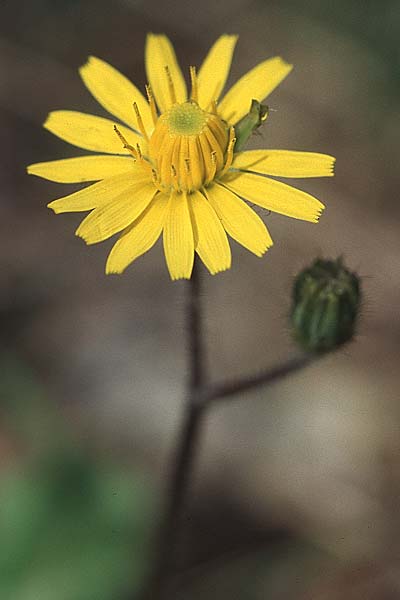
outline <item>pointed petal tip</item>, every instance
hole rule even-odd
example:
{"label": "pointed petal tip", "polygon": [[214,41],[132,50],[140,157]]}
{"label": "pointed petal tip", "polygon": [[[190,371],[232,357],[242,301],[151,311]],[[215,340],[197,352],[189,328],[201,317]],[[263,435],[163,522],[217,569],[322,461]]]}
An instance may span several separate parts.
{"label": "pointed petal tip", "polygon": [[78,72],[79,70],[80,75],[86,71],[91,61],[92,56],[88,56],[88,57],[84,63],[79,67]]}
{"label": "pointed petal tip", "polygon": [[115,256],[113,254],[113,250],[112,250],[107,259],[105,267],[105,274],[108,275],[120,275],[126,270],[128,266],[130,266],[131,262],[127,264],[122,265],[118,263],[119,262],[115,260]]}
{"label": "pointed petal tip", "polygon": [[87,235],[86,237],[84,232],[83,234],[81,229],[82,225],[82,223],[81,223],[75,232],[75,236],[78,237],[84,241],[86,245],[90,245],[91,242],[87,239]]}
{"label": "pointed petal tip", "polygon": [[43,128],[48,129],[49,129],[48,124],[49,126],[49,122],[54,111],[53,111],[49,113],[48,114],[45,121],[43,123]]}
{"label": "pointed petal tip", "polygon": [[283,58],[280,56],[276,56],[278,57],[275,57],[277,61],[279,61],[282,67],[284,67],[287,69],[288,73],[294,68],[294,65],[288,62]]}
{"label": "pointed petal tip", "polygon": [[256,253],[253,249],[253,252],[257,257],[262,258],[274,244],[272,240],[270,240],[257,252]]}
{"label": "pointed petal tip", "polygon": [[107,264],[106,263],[105,274],[109,276],[109,275],[113,276],[117,275],[121,275],[123,273],[124,269],[118,269]]}
{"label": "pointed petal tip", "polygon": [[322,215],[325,208],[325,206],[324,205],[320,205],[322,206],[318,209],[317,210],[313,219],[312,220],[313,223],[318,223]]}
{"label": "pointed petal tip", "polygon": [[170,274],[171,281],[190,280],[191,278],[191,273],[190,275],[184,274],[180,275],[174,274],[175,275]]}
{"label": "pointed petal tip", "polygon": [[209,271],[210,275],[214,276],[221,273],[225,272],[231,268],[231,264],[227,265],[229,266],[219,267],[219,268],[215,270]]}

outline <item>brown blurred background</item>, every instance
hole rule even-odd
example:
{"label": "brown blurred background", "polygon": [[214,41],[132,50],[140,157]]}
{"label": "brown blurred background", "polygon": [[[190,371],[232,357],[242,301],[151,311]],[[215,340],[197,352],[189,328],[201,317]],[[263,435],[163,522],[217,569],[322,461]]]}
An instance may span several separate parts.
{"label": "brown blurred background", "polygon": [[182,67],[199,64],[220,33],[240,33],[230,82],[266,57],[278,54],[296,66],[291,76],[268,98],[272,111],[261,135],[253,137],[252,146],[317,151],[337,156],[336,178],[293,182],[319,198],[328,206],[318,226],[275,215],[264,216],[276,245],[260,260],[233,244],[233,269],[214,278],[204,273],[204,308],[209,370],[212,380],[247,374],[295,353],[287,322],[293,276],[318,255],[331,258],[343,254],[347,264],[363,277],[364,302],[358,337],[351,345],[282,383],[217,406],[209,415],[192,493],[185,536],[186,566],[173,597],[267,600],[400,599],[400,490],[399,317],[400,267],[398,182],[400,5],[397,0],[273,0],[167,1],[157,0],[41,0],[19,2],[3,0],[0,5],[0,224],[1,238],[0,319],[0,599],[7,600],[112,600],[136,593],[148,564],[145,550],[157,521],[170,457],[181,416],[186,370],[184,311],[185,282],[170,283],[160,244],[120,276],[105,277],[104,263],[112,242],[89,247],[72,235],[82,215],[53,216],[45,204],[75,189],[25,175],[26,164],[82,154],[40,127],[50,110],[66,108],[104,114],[81,83],[77,70],[91,53],[111,63],[142,87],[145,83],[143,53],[146,31],[165,32],[173,39]]}

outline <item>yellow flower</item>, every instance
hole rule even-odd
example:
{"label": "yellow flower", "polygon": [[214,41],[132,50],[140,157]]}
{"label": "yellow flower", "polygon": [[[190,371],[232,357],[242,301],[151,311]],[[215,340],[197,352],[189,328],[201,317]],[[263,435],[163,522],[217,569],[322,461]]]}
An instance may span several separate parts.
{"label": "yellow flower", "polygon": [[148,34],[146,46],[147,98],[124,76],[102,60],[93,57],[79,70],[85,85],[101,105],[124,126],[108,119],[78,112],[61,110],[50,113],[43,127],[67,142],[99,154],[35,164],[28,167],[28,172],[50,180],[64,183],[97,182],[89,186],[52,202],[48,205],[55,213],[90,211],[75,233],[89,244],[100,242],[119,232],[120,236],[112,249],[106,264],[106,273],[122,273],[130,263],[150,249],[162,234],[166,260],[171,279],[190,278],[196,251],[212,275],[231,267],[231,253],[227,234],[257,256],[261,256],[273,243],[264,222],[241,198],[271,211],[316,223],[324,205],[312,196],[267,176],[290,177],[332,176],[334,159],[328,155],[280,150],[256,150],[235,153],[235,126],[249,111],[252,100],[262,101],[288,74],[293,67],[278,57],[265,60],[246,74],[220,99],[229,71],[237,36],[223,35],[213,45],[197,74],[194,67],[190,67],[191,93],[188,98],[186,84],[171,44],[165,35]]}

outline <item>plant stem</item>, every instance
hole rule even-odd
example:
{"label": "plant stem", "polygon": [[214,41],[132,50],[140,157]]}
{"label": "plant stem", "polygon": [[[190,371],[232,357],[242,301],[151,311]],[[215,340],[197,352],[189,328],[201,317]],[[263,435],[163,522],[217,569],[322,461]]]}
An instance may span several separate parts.
{"label": "plant stem", "polygon": [[189,366],[188,389],[184,417],[172,467],[167,498],[167,506],[158,547],[156,564],[146,597],[150,600],[160,600],[167,595],[166,583],[171,570],[175,565],[176,560],[185,502],[194,464],[205,405],[196,401],[204,384],[204,362],[201,327],[200,284],[199,262],[196,258],[192,276],[188,283],[188,303],[187,308],[189,351]]}
{"label": "plant stem", "polygon": [[208,404],[225,400],[230,397],[250,390],[259,387],[271,384],[314,363],[319,356],[309,353],[296,356],[284,363],[275,367],[260,372],[250,376],[227,382],[213,385],[208,388],[203,388],[198,399],[200,405]]}

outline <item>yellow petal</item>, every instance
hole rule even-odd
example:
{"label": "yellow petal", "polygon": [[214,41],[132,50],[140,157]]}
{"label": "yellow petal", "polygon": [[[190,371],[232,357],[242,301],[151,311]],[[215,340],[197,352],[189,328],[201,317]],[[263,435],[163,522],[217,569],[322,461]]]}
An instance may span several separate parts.
{"label": "yellow petal", "polygon": [[169,39],[165,35],[153,34],[148,34],[146,42],[145,55],[145,62],[147,77],[159,108],[163,113],[171,104],[171,98],[168,79],[165,67],[168,67],[174,87],[176,96],[176,100],[179,104],[185,102],[187,98],[186,84],[177,60],[174,49]]}
{"label": "yellow petal", "polygon": [[[114,124],[111,120],[96,116],[74,111],[67,111],[62,110],[51,112],[43,126],[57,136],[73,145],[89,150],[114,154],[129,154],[128,150],[124,148],[120,140],[114,130]],[[134,146],[138,143],[140,144],[143,152],[147,151],[142,136],[121,125],[118,125],[119,130],[129,143]]]}
{"label": "yellow petal", "polygon": [[195,242],[195,250],[212,275],[230,268],[231,264],[231,253],[229,243],[224,229],[214,210],[206,198],[198,190],[189,195],[188,201],[190,209],[193,216],[193,223]]}
{"label": "yellow petal", "polygon": [[234,156],[233,167],[263,174],[284,177],[294,177],[299,178],[314,177],[333,176],[335,158],[329,155],[317,153],[281,150],[255,150],[238,153]]}
{"label": "yellow petal", "polygon": [[107,260],[106,269],[106,274],[117,273],[121,273],[137,258],[149,250],[155,244],[159,237],[163,227],[168,201],[168,197],[164,194],[158,194],[156,196],[138,219],[122,233],[120,238],[113,247]]}
{"label": "yellow petal", "polygon": [[292,70],[292,66],[279,57],[275,57],[264,61],[255,67],[247,73],[232,86],[222,100],[218,108],[219,113],[229,124],[234,124],[246,114],[249,112],[252,99],[255,99],[261,102],[275,89],[288,74]]}
{"label": "yellow petal", "polygon": [[245,173],[241,173],[235,176],[230,175],[225,177],[222,183],[231,190],[245,199],[271,211],[295,218],[313,222],[317,222],[324,207],[322,203],[312,196],[302,191],[280,182],[255,174]]}
{"label": "yellow petal", "polygon": [[74,193],[50,202],[47,206],[53,210],[56,214],[70,212],[80,212],[94,209],[103,206],[132,186],[137,181],[143,181],[143,177],[135,177],[129,172],[124,174],[111,177],[87,187]]}
{"label": "yellow petal", "polygon": [[95,156],[83,156],[79,157],[46,162],[38,163],[28,166],[27,170],[28,174],[35,175],[53,181],[64,183],[76,183],[101,180],[124,173],[130,172],[137,173],[138,168],[130,157],[125,157],[105,155],[99,155]]}
{"label": "yellow petal", "polygon": [[217,101],[224,87],[228,77],[234,50],[238,37],[237,35],[222,35],[214,44],[207,55],[198,73],[198,103],[204,110],[208,110],[212,101]]}
{"label": "yellow petal", "polygon": [[80,68],[80,74],[86,86],[99,103],[112,115],[124,122],[138,131],[138,126],[133,107],[133,102],[137,103],[143,121],[148,133],[153,129],[153,123],[150,108],[148,102],[138,88],[116,69],[107,63],[95,57],[91,56],[86,64]]}
{"label": "yellow petal", "polygon": [[163,231],[163,241],[166,260],[170,275],[172,280],[176,280],[182,278],[189,279],[192,271],[194,258],[194,241],[192,225],[188,207],[188,201],[185,193],[180,193],[172,192],[169,201]]}
{"label": "yellow petal", "polygon": [[239,198],[233,193],[219,184],[215,184],[207,188],[207,195],[211,204],[229,235],[243,246],[258,256],[262,256],[268,248],[272,246],[273,242],[265,225],[258,215]]}
{"label": "yellow petal", "polygon": [[121,231],[131,224],[145,210],[157,191],[153,184],[148,182],[141,182],[132,185],[119,195],[106,204],[93,210],[82,222],[76,231],[76,235],[84,239],[87,244],[93,244],[104,240]]}

